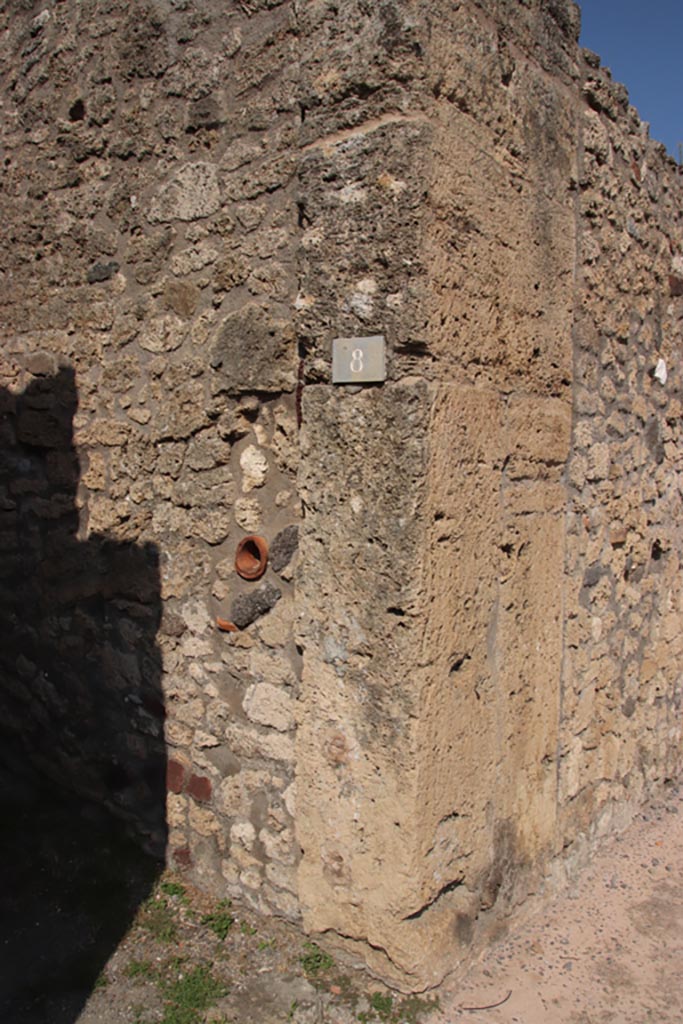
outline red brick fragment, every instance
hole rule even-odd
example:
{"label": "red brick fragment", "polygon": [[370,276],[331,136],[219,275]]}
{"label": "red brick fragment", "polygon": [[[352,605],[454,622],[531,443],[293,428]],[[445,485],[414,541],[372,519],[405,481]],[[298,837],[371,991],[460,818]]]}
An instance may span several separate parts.
{"label": "red brick fragment", "polygon": [[682,278],[672,274],[669,277],[670,295],[673,297],[678,297],[683,296],[683,278]]}
{"label": "red brick fragment", "polygon": [[167,764],[167,789],[176,794],[181,793],[185,782],[186,771],[185,766],[178,762],[170,759]]}
{"label": "red brick fragment", "polygon": [[187,793],[192,797],[199,802],[207,802],[211,799],[212,791],[212,786],[209,778],[195,775],[192,775],[187,786]]}
{"label": "red brick fragment", "polygon": [[192,857],[189,847],[182,847],[180,848],[174,849],[172,854],[174,862],[180,867],[188,867],[192,866]]}

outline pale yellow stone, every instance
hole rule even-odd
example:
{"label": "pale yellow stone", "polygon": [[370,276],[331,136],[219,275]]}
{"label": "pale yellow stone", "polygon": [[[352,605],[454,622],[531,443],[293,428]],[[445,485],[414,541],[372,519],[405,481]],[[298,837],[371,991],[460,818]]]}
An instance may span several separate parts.
{"label": "pale yellow stone", "polygon": [[188,818],[190,828],[202,836],[206,837],[217,834],[221,831],[221,826],[213,811],[200,805],[194,801],[190,800],[189,805]]}
{"label": "pale yellow stone", "polygon": [[249,719],[257,724],[273,728],[281,732],[286,732],[292,729],[295,723],[295,704],[291,697],[282,689],[267,683],[259,683],[249,687],[245,695],[243,706],[246,714]]}

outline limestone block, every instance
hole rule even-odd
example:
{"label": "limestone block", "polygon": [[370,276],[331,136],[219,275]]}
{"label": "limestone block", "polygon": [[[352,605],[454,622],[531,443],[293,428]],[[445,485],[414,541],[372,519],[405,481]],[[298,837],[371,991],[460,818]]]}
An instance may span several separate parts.
{"label": "limestone block", "polygon": [[268,683],[260,683],[250,686],[247,690],[244,700],[244,709],[248,718],[257,724],[273,728],[281,732],[286,732],[292,729],[295,723],[295,704],[291,697],[281,689]]}
{"label": "limestone block", "polygon": [[262,517],[263,513],[259,500],[254,497],[240,497],[236,499],[234,506],[234,514],[236,522],[245,532],[252,533],[257,532],[261,527]]}
{"label": "limestone block", "polygon": [[204,601],[195,598],[181,607],[180,613],[188,629],[195,635],[204,635],[210,627],[212,621],[207,607]]}
{"label": "limestone block", "polygon": [[189,802],[185,796],[169,792],[166,799],[166,816],[169,827],[174,828],[183,828],[186,823],[188,804]]}
{"label": "limestone block", "polygon": [[218,250],[210,240],[202,240],[193,245],[173,254],[170,263],[170,268],[173,274],[181,278],[197,272],[211,266],[216,263],[220,255]]}
{"label": "limestone block", "polygon": [[266,480],[268,469],[268,461],[265,452],[252,445],[248,445],[240,455],[240,465],[242,472],[242,491],[247,493],[256,488],[262,487]]}
{"label": "limestone block", "polygon": [[300,905],[298,900],[294,894],[288,891],[268,885],[263,885],[261,889],[261,895],[266,904],[276,908],[276,910],[287,918],[294,921],[298,920],[301,916]]}
{"label": "limestone block", "polygon": [[294,744],[292,738],[280,733],[263,733],[252,727],[246,726],[240,723],[231,723],[226,726],[225,737],[236,755],[250,758],[259,757],[291,764],[294,760]]}
{"label": "limestone block", "polygon": [[213,811],[194,802],[195,801],[189,801],[188,820],[190,828],[201,836],[207,837],[221,833],[221,826]]}
{"label": "limestone block", "polygon": [[569,403],[553,398],[539,399],[525,397],[513,398],[509,407],[510,450],[516,463],[539,463],[563,465],[568,456],[571,433],[571,408]]}
{"label": "limestone block", "polygon": [[262,886],[262,874],[260,869],[255,866],[247,868],[240,873],[240,883],[248,889],[257,890]]}
{"label": "limestone block", "polygon": [[[274,609],[259,623],[259,635],[263,643],[272,648],[278,648],[286,646],[292,640],[295,618],[295,606],[293,602],[285,599],[278,602]],[[279,678],[291,684],[295,679],[295,674],[290,662],[286,665],[278,665],[277,674]],[[270,665],[267,669],[260,659],[256,657],[253,670],[255,673],[263,671],[267,680],[274,681],[270,675]]]}
{"label": "limestone block", "polygon": [[249,850],[253,849],[254,844],[256,840],[256,831],[251,822],[245,821],[237,822],[231,826],[230,833],[230,838],[233,843],[238,843]]}
{"label": "limestone block", "polygon": [[169,182],[163,186],[151,201],[148,215],[151,223],[168,222],[175,220],[190,221],[207,217],[219,210],[221,199],[216,168],[212,163],[199,161],[180,168]]}
{"label": "limestone block", "polygon": [[220,785],[216,800],[217,809],[228,818],[240,817],[246,818],[249,812],[253,796],[256,792],[266,789],[269,784],[269,773],[246,768],[242,772],[224,779]]}
{"label": "limestone block", "polygon": [[[250,654],[248,662],[250,671],[254,677],[261,681],[281,687],[286,686],[290,687],[295,684],[296,679],[291,660],[284,654],[256,647]],[[279,603],[272,614],[277,615],[281,603]],[[270,615],[261,627],[261,633],[265,627],[265,623],[270,620]],[[292,612],[290,607],[290,617]]]}
{"label": "limestone block", "polygon": [[294,838],[289,829],[283,829],[281,832],[275,833],[267,829],[261,829],[259,833],[259,839],[263,847],[267,858],[272,861],[276,861],[285,864],[293,864],[296,859],[296,853],[294,845]]}

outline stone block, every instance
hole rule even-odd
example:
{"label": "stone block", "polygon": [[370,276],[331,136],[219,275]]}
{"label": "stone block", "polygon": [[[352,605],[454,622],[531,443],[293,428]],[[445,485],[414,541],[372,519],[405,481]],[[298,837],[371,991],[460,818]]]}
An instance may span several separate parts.
{"label": "stone block", "polygon": [[294,328],[290,320],[274,315],[255,303],[249,303],[241,309],[228,315],[219,331],[211,351],[210,363],[216,377],[215,388],[230,394],[293,391],[295,387],[297,358]]}
{"label": "stone block", "polygon": [[192,221],[205,218],[217,212],[220,206],[221,198],[216,168],[212,163],[200,161],[187,164],[176,171],[171,180],[160,188],[159,193],[151,200],[148,217],[151,223],[170,222],[175,220]]}
{"label": "stone block", "polygon": [[268,683],[259,683],[249,687],[244,698],[244,709],[247,716],[250,720],[257,724],[273,728],[280,732],[287,732],[295,726],[295,704],[291,697],[281,689]]}

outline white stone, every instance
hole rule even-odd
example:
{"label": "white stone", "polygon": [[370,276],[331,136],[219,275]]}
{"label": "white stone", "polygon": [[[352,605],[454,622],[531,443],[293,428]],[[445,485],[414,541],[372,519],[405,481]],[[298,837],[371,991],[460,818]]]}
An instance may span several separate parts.
{"label": "white stone", "polygon": [[234,510],[235,519],[238,525],[247,532],[254,532],[259,529],[261,522],[262,510],[259,501],[255,498],[240,497],[235,501]]}
{"label": "white stone", "polygon": [[240,465],[243,473],[242,486],[243,493],[247,493],[254,489],[262,486],[265,482],[268,469],[268,463],[265,453],[260,450],[253,445],[249,445],[242,453],[240,457]]}
{"label": "white stone", "polygon": [[283,800],[287,811],[292,818],[296,818],[296,783],[294,780],[283,793]]}
{"label": "white stone", "polygon": [[247,849],[252,850],[256,837],[256,832],[254,826],[248,821],[234,823],[230,830],[230,838],[233,843],[239,843]]}

